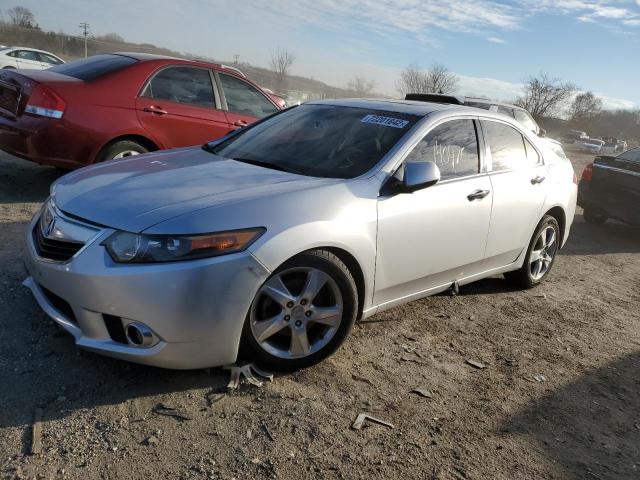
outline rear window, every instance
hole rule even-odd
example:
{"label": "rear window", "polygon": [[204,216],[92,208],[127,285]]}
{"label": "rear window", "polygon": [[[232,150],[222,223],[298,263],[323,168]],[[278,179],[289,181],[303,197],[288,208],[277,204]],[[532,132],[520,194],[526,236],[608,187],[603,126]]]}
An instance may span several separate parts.
{"label": "rear window", "polygon": [[125,68],[138,62],[136,59],[120,55],[102,54],[104,55],[97,55],[50,68],[49,70],[85,81],[90,81]]}

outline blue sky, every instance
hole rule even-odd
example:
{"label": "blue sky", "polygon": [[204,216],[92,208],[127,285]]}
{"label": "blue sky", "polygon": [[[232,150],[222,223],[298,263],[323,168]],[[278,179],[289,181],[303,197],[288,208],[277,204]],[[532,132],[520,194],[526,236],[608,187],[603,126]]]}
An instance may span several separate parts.
{"label": "blue sky", "polygon": [[152,43],[182,51],[228,60],[238,53],[240,60],[267,67],[270,53],[279,46],[292,50],[297,57],[292,73],[313,77],[335,86],[345,86],[355,74],[375,80],[377,92],[395,94],[395,83],[401,69],[414,62],[425,68],[434,63],[443,63],[460,76],[459,93],[483,95],[506,100],[517,97],[523,80],[542,71],[575,83],[602,96],[607,107],[640,107],[640,0],[515,0],[511,1],[353,0],[170,0],[0,0],[0,9],[4,10],[18,4],[30,8],[43,28],[78,33],[78,22],[90,22],[94,34],[116,32],[131,41]]}

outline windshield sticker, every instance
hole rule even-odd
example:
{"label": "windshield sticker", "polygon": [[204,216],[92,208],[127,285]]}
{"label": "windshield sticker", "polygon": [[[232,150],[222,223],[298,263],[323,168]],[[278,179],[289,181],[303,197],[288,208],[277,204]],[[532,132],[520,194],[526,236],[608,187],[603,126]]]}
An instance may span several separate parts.
{"label": "windshield sticker", "polygon": [[361,119],[361,123],[367,123],[380,125],[400,129],[405,127],[409,122],[405,120],[389,117],[374,115],[368,115]]}

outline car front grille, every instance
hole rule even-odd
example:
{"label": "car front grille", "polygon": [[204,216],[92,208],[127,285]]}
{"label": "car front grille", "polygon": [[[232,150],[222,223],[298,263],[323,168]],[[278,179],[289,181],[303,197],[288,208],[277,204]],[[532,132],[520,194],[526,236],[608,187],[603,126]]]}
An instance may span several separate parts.
{"label": "car front grille", "polygon": [[68,261],[83,247],[82,243],[64,241],[47,238],[43,235],[40,220],[36,225],[32,232],[33,234],[34,245],[39,256],[45,259],[62,262]]}

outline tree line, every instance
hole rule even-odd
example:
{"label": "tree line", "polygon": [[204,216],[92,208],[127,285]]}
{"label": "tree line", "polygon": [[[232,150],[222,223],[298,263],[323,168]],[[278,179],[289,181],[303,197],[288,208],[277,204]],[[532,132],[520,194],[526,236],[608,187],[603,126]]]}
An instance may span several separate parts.
{"label": "tree line", "polygon": [[[611,136],[627,140],[640,140],[640,109],[630,110],[603,110],[603,100],[590,91],[582,91],[575,83],[551,76],[545,72],[531,76],[524,82],[522,95],[514,99],[502,100],[506,103],[512,103],[529,111],[540,124],[553,126],[556,134],[563,134],[562,130],[572,129],[585,131],[592,136],[606,137]],[[402,70],[396,84],[397,91],[403,97],[408,93],[430,93],[453,94],[457,92],[458,78],[445,65],[435,64],[423,71],[417,64],[411,64]]]}
{"label": "tree line", "polygon": [[[603,110],[603,101],[590,91],[581,91],[575,83],[556,78],[544,73],[527,78],[523,87],[523,94],[517,98],[505,101],[525,108],[542,124],[562,125],[561,128],[583,130],[594,136],[615,136],[625,139],[640,139],[640,110]],[[361,75],[355,75],[344,88],[332,87],[315,80],[292,75],[292,68],[296,60],[295,52],[278,46],[271,54],[268,69],[253,66],[247,63],[234,62],[255,82],[278,93],[285,92],[289,89],[314,92],[318,97],[362,97],[375,96],[376,82]],[[0,44],[21,44],[51,51],[66,59],[71,59],[84,56],[84,39],[79,36],[42,30],[33,14],[27,7],[17,6],[4,11],[0,19]],[[408,93],[432,93],[453,94],[458,90],[459,78],[444,65],[434,64],[424,70],[414,63],[402,70],[396,82],[397,93],[402,97]],[[198,59],[200,58],[148,44],[130,44],[116,32],[98,36],[91,36],[88,41],[90,55],[123,50],[153,53]],[[202,58],[207,61],[215,60]]]}

